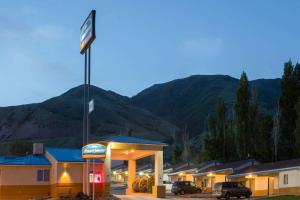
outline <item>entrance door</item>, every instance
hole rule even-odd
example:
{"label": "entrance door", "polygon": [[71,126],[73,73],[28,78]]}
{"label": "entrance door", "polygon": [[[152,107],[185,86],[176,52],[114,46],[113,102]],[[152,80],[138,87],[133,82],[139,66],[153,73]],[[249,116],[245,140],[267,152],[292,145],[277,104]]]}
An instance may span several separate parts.
{"label": "entrance door", "polygon": [[274,195],[274,178],[273,177],[269,177],[268,180],[268,193],[269,197],[270,195]]}

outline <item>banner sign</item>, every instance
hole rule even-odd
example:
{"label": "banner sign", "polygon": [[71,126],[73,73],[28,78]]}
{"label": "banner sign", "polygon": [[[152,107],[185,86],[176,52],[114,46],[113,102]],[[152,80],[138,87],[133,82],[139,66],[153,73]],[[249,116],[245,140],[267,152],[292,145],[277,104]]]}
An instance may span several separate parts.
{"label": "banner sign", "polygon": [[82,158],[104,158],[106,153],[106,147],[104,145],[100,144],[89,144],[85,146],[82,149]]}
{"label": "banner sign", "polygon": [[95,39],[96,38],[95,31],[95,19],[96,11],[94,10],[93,9],[83,24],[80,29],[81,34],[80,35],[80,52],[81,54],[85,53],[86,49],[88,49],[92,43]]}

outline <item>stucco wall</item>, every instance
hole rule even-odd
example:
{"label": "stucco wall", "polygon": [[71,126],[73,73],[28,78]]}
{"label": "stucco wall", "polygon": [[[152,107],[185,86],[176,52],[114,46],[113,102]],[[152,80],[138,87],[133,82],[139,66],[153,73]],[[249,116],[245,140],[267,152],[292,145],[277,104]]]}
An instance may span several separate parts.
{"label": "stucco wall", "polygon": [[225,182],[225,175],[215,175],[214,183]]}
{"label": "stucco wall", "polygon": [[[295,187],[299,187],[300,185],[300,171],[299,169],[297,170],[293,170],[280,172],[279,175],[279,188]],[[284,175],[287,174],[288,176],[288,184],[284,184]]]}
{"label": "stucco wall", "polygon": [[46,169],[50,170],[50,166],[0,166],[1,173],[0,177],[2,186],[7,185],[5,186],[20,185],[49,185],[51,181],[45,182],[41,182],[37,181],[37,170],[42,170]]}
{"label": "stucco wall", "polygon": [[255,177],[255,190],[268,190],[268,177],[266,176],[262,176],[264,177]]}

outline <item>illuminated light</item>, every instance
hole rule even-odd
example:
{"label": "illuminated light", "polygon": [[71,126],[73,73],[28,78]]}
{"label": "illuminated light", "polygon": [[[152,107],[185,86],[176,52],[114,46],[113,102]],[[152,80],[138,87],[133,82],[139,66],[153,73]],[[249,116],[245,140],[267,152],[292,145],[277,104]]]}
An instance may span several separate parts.
{"label": "illuminated light", "polygon": [[254,177],[252,176],[254,175],[250,174],[245,177],[248,179],[250,179]]}
{"label": "illuminated light", "polygon": [[207,176],[210,177],[214,176],[214,174],[210,172]]}
{"label": "illuminated light", "polygon": [[139,171],[139,175],[142,176],[144,175],[144,172],[141,171],[140,173]]}
{"label": "illuminated light", "polygon": [[179,176],[183,176],[184,174],[183,173],[179,173]]}
{"label": "illuminated light", "polygon": [[117,174],[116,171],[113,171],[113,174],[116,175]]}
{"label": "illuminated light", "polygon": [[127,156],[129,154],[127,150],[125,153]]}
{"label": "illuminated light", "polygon": [[125,171],[125,175],[128,175],[128,171]]}
{"label": "illuminated light", "polygon": [[63,173],[63,176],[68,176],[68,174],[65,170]]}
{"label": "illuminated light", "polygon": [[135,152],[134,148],[133,150],[132,148],[131,153]]}

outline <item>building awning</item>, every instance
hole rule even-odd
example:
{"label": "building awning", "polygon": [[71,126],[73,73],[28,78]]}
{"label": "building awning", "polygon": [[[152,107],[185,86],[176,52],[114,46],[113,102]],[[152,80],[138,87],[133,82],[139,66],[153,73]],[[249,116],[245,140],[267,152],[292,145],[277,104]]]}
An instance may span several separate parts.
{"label": "building awning", "polygon": [[165,143],[160,142],[156,141],[143,139],[134,137],[121,135],[116,135],[118,136],[114,136],[103,139],[98,142],[101,143],[107,143],[112,142],[128,144],[132,144],[147,145],[152,145],[167,146],[167,144]]}

